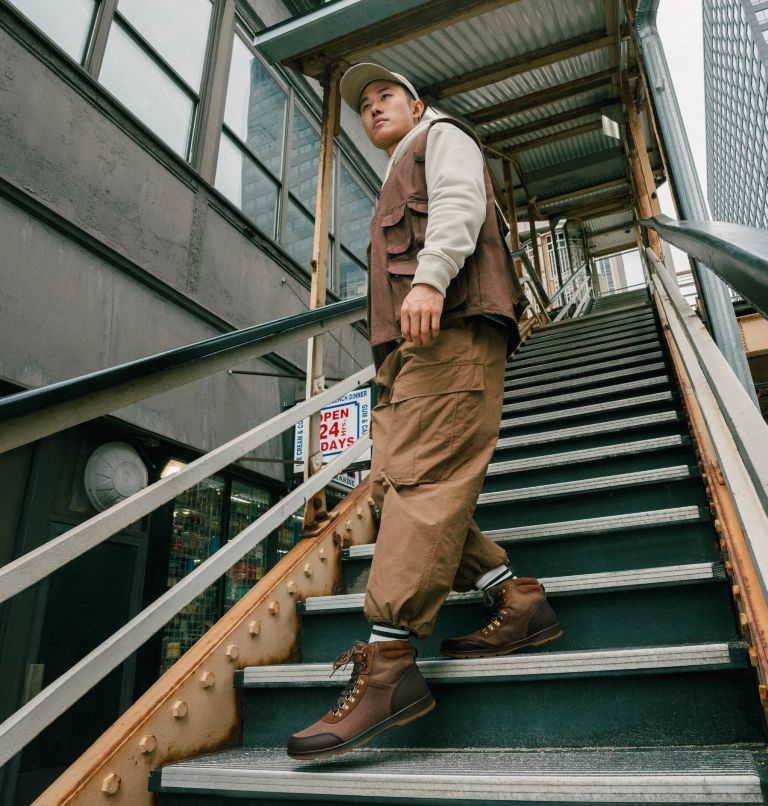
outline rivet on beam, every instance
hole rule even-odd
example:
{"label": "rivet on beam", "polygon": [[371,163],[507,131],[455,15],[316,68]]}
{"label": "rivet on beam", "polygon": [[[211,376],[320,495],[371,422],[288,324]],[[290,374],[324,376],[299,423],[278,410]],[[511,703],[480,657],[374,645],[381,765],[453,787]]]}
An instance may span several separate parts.
{"label": "rivet on beam", "polygon": [[215,683],[215,676],[213,672],[205,671],[201,674],[200,681],[202,688],[208,688],[212,687]]}
{"label": "rivet on beam", "polygon": [[746,613],[739,613],[739,622],[740,626],[743,631],[748,631],[750,627],[749,620]]}
{"label": "rivet on beam", "polygon": [[311,577],[313,573],[313,568],[311,563],[306,563],[304,567],[303,571],[306,577]]}
{"label": "rivet on beam", "polygon": [[249,633],[252,637],[256,637],[260,634],[261,624],[260,620],[254,620],[249,623],[248,629]]}
{"label": "rivet on beam", "polygon": [[725,569],[728,574],[731,575],[733,574],[733,564],[731,560],[726,560],[724,564]]}
{"label": "rivet on beam", "polygon": [[738,585],[733,585],[732,588],[732,593],[733,597],[737,599],[741,597],[741,593],[740,589]]}
{"label": "rivet on beam", "polygon": [[274,600],[269,602],[268,609],[269,614],[274,616],[278,614],[280,610],[280,605],[278,601]]}
{"label": "rivet on beam", "polygon": [[187,715],[188,711],[188,705],[186,701],[182,700],[178,700],[173,704],[172,709],[172,714],[174,718],[178,719],[182,719]]}
{"label": "rivet on beam", "polygon": [[758,667],[758,657],[756,649],[753,647],[749,647],[748,652],[749,659],[751,667]]}
{"label": "rivet on beam", "polygon": [[326,561],[327,560],[327,556],[326,551],[324,547],[321,547],[318,551],[318,555],[320,560],[322,561]]}
{"label": "rivet on beam", "polygon": [[363,511],[362,507],[358,506],[356,509],[356,514],[358,518],[358,519],[362,519],[364,514]]}
{"label": "rivet on beam", "polygon": [[121,784],[120,776],[116,772],[111,772],[103,779],[102,784],[101,791],[106,794],[115,794],[119,791]]}
{"label": "rivet on beam", "polygon": [[765,703],[768,698],[768,687],[764,684],[760,684],[758,687],[759,697],[761,702]]}
{"label": "rivet on beam", "polygon": [[226,655],[229,660],[232,661],[236,660],[239,656],[239,646],[236,644],[230,644],[226,650]]}
{"label": "rivet on beam", "polygon": [[719,541],[719,547],[722,552],[726,552],[727,550],[727,541],[723,538],[722,537]]}
{"label": "rivet on beam", "polygon": [[295,595],[298,589],[295,580],[288,580],[286,584],[286,589],[289,595]]}
{"label": "rivet on beam", "polygon": [[369,507],[373,512],[376,508],[376,505],[374,499],[370,496],[367,500],[367,502]]}
{"label": "rivet on beam", "polygon": [[353,531],[352,520],[347,520],[345,526],[345,531],[352,533],[351,532]]}
{"label": "rivet on beam", "polygon": [[139,742],[139,749],[142,754],[148,754],[154,752],[157,746],[156,736],[149,734],[142,736]]}

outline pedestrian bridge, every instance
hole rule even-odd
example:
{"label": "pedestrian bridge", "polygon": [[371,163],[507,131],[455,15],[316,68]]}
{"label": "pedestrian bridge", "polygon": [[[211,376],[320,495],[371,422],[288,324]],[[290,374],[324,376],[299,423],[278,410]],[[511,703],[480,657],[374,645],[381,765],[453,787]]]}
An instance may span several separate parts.
{"label": "pedestrian bridge", "polygon": [[[34,802],[48,806],[63,804],[386,803],[764,803],[768,685],[768,427],[760,411],[732,297],[759,319],[768,313],[768,232],[708,220],[655,24],[657,0],[563,0],[555,5],[531,0],[331,0],[256,37],[263,55],[322,82],[324,97],[311,310],[0,400],[0,450],[9,450],[297,342],[309,342],[307,399],[0,569],[0,599],[6,602],[267,441],[307,419],[305,481],[0,725],[0,765],[11,760],[292,514],[304,507],[304,538]],[[556,602],[565,636],[549,648],[493,659],[437,660],[439,637],[473,627],[476,594],[451,595],[435,634],[420,650],[420,664],[439,702],[433,714],[337,761],[301,765],[284,756],[283,739],[328,705],[330,661],[363,629],[362,595],[375,546],[376,512],[364,481],[330,512],[322,490],[343,470],[359,466],[371,442],[365,436],[325,466],[319,453],[319,411],[344,394],[372,383],[372,366],[327,388],[323,371],[323,333],[366,318],[364,297],[326,305],[327,221],[334,136],[339,124],[338,80],[349,64],[373,60],[408,76],[431,107],[470,123],[478,132],[509,227],[509,245],[532,305],[521,323],[522,345],[508,363],[502,428],[475,517],[489,536],[508,549],[513,565],[540,578]],[[606,291],[599,281],[596,261],[632,248],[640,253],[644,280],[635,288]],[[694,311],[678,286],[670,244],[691,259],[698,300]],[[680,220],[662,216],[656,190],[666,180],[673,186]],[[556,235],[552,256],[540,247],[544,231]]]}

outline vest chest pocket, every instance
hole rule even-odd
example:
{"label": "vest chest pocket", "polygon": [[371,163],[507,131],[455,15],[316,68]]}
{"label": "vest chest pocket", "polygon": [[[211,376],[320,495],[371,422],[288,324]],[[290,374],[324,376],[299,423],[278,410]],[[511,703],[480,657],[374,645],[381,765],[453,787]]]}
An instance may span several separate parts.
{"label": "vest chest pocket", "polygon": [[[417,254],[423,248],[426,231],[428,206],[426,201],[414,200],[409,200],[381,217],[381,223],[388,260],[388,268],[390,272],[396,274],[400,273],[412,275],[415,271]],[[391,263],[404,264],[413,263],[412,267],[407,268],[399,265],[395,268]]]}

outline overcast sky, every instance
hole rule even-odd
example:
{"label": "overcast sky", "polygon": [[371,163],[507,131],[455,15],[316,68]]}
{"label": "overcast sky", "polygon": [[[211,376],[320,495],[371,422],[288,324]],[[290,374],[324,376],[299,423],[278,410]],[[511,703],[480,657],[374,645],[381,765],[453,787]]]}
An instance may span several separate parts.
{"label": "overcast sky", "polygon": [[[704,103],[702,9],[702,0],[660,0],[657,18],[657,24],[690,143],[703,191],[706,198],[706,149]],[[626,256],[627,281],[630,285],[642,281],[642,274],[637,253]],[[659,198],[663,213],[673,217],[677,217],[668,186],[664,185],[659,191]],[[687,258],[678,250],[672,248],[678,272],[689,270]]]}

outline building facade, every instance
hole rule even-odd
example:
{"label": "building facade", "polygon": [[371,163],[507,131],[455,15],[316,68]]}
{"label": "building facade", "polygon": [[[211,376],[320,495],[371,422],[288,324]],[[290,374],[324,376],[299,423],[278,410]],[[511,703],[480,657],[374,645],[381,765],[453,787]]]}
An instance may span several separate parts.
{"label": "building facade", "polygon": [[708,200],[714,219],[757,227],[768,228],[768,0],[703,0],[703,15],[708,188]]}
{"label": "building facade", "polygon": [[[227,332],[304,311],[308,307],[321,106],[319,85],[262,61],[250,45],[256,32],[296,12],[279,0],[17,0],[0,2],[0,396],[63,380]],[[295,483],[289,434],[205,482],[0,607],[0,673],[4,679],[0,719],[4,719],[271,506]],[[117,444],[134,452],[150,482],[277,414],[304,396],[305,344],[297,344],[233,369],[257,374],[218,374],[0,456],[0,564],[5,564],[97,513],[87,487],[88,462],[96,450]],[[290,520],[0,771],[0,804],[28,803],[295,543],[299,520]],[[336,150],[329,253],[329,301],[365,293],[368,225],[387,157],[371,147],[356,116],[345,108]],[[327,377],[345,377],[371,361],[365,329],[347,326],[329,334],[325,352]]]}

